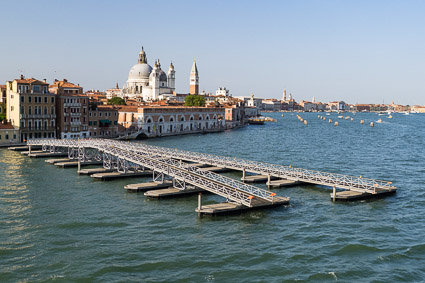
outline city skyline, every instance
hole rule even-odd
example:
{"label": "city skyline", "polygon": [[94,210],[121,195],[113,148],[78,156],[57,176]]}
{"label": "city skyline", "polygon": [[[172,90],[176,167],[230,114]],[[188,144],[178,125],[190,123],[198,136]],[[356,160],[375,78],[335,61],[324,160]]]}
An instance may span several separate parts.
{"label": "city skyline", "polygon": [[[3,3],[4,11],[16,11],[4,15],[0,20],[1,24],[6,27],[5,42],[1,47],[2,65],[0,72],[1,83],[18,78],[20,74],[41,79],[46,78],[50,84],[55,79],[66,78],[83,86],[85,90],[113,88],[117,82],[120,87],[125,83],[130,67],[136,63],[139,50],[144,46],[151,66],[158,57],[165,67],[172,61],[176,70],[176,92],[189,93],[189,77],[193,59],[198,63],[200,91],[214,92],[219,87],[226,87],[233,96],[247,96],[252,92],[257,97],[281,99],[284,87],[297,101],[314,97],[319,101],[343,100],[349,103],[374,103],[425,104],[424,89],[421,76],[425,62],[423,28],[425,21],[420,12],[425,7],[425,3],[418,1],[364,1],[348,2],[326,1],[280,2],[270,1],[263,3],[255,1],[243,2],[204,2],[200,5],[190,1],[179,3],[164,1],[160,6],[154,2],[141,3],[133,1],[118,3],[111,1],[86,3],[74,0],[70,5],[60,2],[46,1],[36,2],[24,1],[19,3],[9,2]],[[20,5],[28,8],[18,12]]]}

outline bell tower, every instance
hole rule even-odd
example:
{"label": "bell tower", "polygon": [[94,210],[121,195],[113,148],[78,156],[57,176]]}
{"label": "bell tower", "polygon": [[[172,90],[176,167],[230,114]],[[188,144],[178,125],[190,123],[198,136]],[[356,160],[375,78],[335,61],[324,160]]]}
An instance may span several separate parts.
{"label": "bell tower", "polygon": [[194,95],[198,95],[199,93],[199,78],[197,66],[195,60],[194,60],[191,71],[190,76],[190,94]]}
{"label": "bell tower", "polygon": [[175,72],[173,63],[171,62],[169,67],[168,74],[168,87],[174,91],[175,89]]}

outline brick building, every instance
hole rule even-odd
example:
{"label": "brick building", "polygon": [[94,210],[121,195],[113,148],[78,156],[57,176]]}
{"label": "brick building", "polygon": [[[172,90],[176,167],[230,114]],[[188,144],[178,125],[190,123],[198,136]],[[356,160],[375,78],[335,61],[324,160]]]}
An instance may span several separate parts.
{"label": "brick building", "polygon": [[49,92],[56,94],[56,104],[57,114],[56,118],[57,130],[57,136],[63,139],[70,138],[84,138],[89,136],[88,124],[89,120],[88,113],[88,96],[83,94],[83,88],[78,85],[73,84],[64,79],[63,81],[55,80],[53,84],[49,86]]}

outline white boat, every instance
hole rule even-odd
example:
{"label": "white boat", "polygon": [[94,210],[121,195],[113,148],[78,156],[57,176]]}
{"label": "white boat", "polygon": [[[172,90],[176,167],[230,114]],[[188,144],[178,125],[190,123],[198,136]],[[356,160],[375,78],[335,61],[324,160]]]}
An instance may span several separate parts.
{"label": "white boat", "polygon": [[377,122],[378,123],[382,123],[382,119],[378,119]]}

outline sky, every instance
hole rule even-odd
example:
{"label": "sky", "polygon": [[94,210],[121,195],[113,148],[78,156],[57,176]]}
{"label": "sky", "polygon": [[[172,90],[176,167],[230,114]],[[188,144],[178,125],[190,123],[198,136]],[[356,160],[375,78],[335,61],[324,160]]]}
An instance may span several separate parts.
{"label": "sky", "polygon": [[197,62],[200,80],[200,90],[214,93],[218,87],[227,87],[233,96],[249,96],[252,92],[256,97],[281,99],[284,87],[297,101],[314,99],[324,102],[343,100],[348,103],[395,103],[413,105],[425,105],[425,1],[361,0],[237,1],[124,1],[43,1],[0,1],[2,9],[0,24],[2,35],[0,47],[0,83],[18,78],[22,74],[51,82],[56,78],[80,84],[85,90],[94,89],[104,90],[125,84],[130,69],[136,62],[142,45],[152,66],[157,57],[166,73],[172,60],[176,71],[176,91],[183,94],[189,92],[189,76],[193,60]]}

